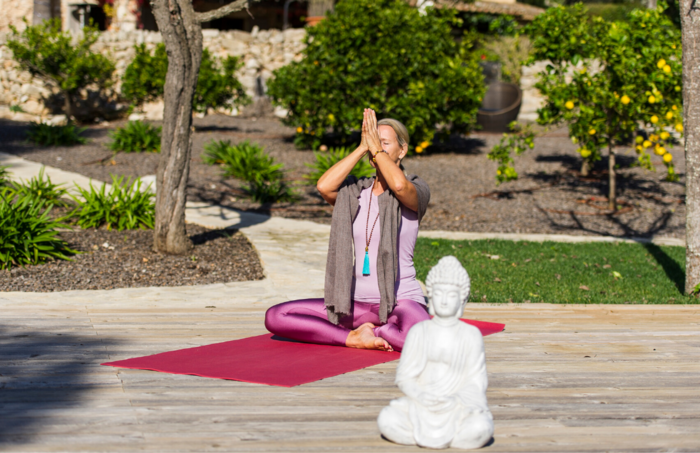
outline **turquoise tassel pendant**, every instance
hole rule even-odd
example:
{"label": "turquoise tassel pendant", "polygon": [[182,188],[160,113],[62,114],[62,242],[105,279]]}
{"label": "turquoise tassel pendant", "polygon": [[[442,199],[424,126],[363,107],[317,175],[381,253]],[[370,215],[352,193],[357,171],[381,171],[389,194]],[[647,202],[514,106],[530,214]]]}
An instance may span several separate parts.
{"label": "turquoise tassel pendant", "polygon": [[363,276],[369,276],[370,274],[370,263],[369,259],[368,248],[366,248],[365,253],[363,268]]}

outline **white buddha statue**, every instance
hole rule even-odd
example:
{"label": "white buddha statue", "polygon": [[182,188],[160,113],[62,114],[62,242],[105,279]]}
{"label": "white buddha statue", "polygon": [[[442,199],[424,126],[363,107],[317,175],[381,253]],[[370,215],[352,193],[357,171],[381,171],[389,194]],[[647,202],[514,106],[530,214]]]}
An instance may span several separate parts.
{"label": "white buddha statue", "polygon": [[385,438],[395,443],[439,449],[451,447],[463,449],[471,449],[483,447],[492,437],[494,431],[493,418],[487,405],[486,392],[488,386],[483,337],[478,329],[459,320],[470,292],[470,278],[455,256],[445,256],[429,272],[426,282],[427,293],[430,300],[429,309],[434,318],[414,325],[409,332],[400,359],[395,382],[406,396],[394,400],[380,412],[378,419],[379,430]]}

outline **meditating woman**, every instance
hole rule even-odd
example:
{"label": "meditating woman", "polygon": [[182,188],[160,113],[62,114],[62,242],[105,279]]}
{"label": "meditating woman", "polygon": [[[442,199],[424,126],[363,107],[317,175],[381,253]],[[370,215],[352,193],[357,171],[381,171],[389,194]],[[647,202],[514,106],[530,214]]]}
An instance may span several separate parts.
{"label": "meditating woman", "polygon": [[[280,336],[304,342],[369,349],[401,351],[409,328],[418,322],[430,319],[421,287],[415,277],[413,254],[420,222],[427,209],[430,197],[428,185],[415,175],[406,176],[399,164],[408,151],[409,138],[406,126],[394,119],[377,120],[374,110],[365,108],[361,143],[355,151],[326,171],[316,185],[324,199],[334,207],[332,219],[325,280],[324,299],[306,299],[287,302],[271,307],[266,314],[265,324],[269,331]],[[358,179],[348,174],[366,154],[376,171],[376,177]]]}

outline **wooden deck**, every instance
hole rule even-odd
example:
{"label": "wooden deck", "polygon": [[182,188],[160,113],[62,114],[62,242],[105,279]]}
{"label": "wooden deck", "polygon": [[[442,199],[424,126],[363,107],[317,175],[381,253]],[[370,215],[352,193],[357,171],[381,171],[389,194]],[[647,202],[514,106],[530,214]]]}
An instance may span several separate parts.
{"label": "wooden deck", "polygon": [[[420,451],[416,448],[396,446],[381,439],[375,423],[379,410],[400,393],[393,384],[396,361],[290,389],[237,382],[99,366],[104,362],[264,333],[263,314],[269,303],[233,302],[233,290],[224,288],[220,301],[175,300],[178,289],[130,291],[131,297],[115,298],[107,292],[92,292],[88,303],[62,295],[0,294],[0,451],[288,451],[315,452]],[[495,418],[495,441],[483,451],[496,452],[700,451],[700,306],[564,306],[532,304],[500,305],[469,305],[464,315],[476,319],[507,323],[506,331],[486,338],[490,406]],[[261,289],[251,282],[248,291],[252,294]],[[196,295],[197,288],[184,290]]]}

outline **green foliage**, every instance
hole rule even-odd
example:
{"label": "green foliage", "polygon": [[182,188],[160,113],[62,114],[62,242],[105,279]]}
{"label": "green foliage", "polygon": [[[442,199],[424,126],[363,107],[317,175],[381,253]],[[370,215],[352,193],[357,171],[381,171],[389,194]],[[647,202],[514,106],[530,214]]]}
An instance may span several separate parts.
{"label": "green foliage", "polygon": [[632,10],[636,8],[644,7],[645,6],[640,4],[620,3],[586,3],[587,13],[592,16],[598,16],[607,21],[625,21]]}
{"label": "green foliage", "polygon": [[64,199],[68,194],[67,190],[60,184],[53,184],[49,176],[44,174],[44,167],[42,166],[39,172],[38,176],[32,178],[27,182],[18,183],[14,182],[10,182],[5,196],[12,198],[17,197],[36,204],[43,203],[46,207],[61,206],[67,206],[68,204]]}
{"label": "green foliage", "polygon": [[363,109],[369,107],[376,110],[379,118],[394,117],[405,123],[414,143],[433,140],[437,123],[441,125],[443,133],[468,131],[475,123],[476,114],[484,94],[483,78],[473,48],[473,41],[467,37],[458,44],[452,36],[452,27],[461,23],[453,10],[427,8],[424,15],[403,0],[357,0],[339,2],[335,10],[316,26],[307,29],[306,47],[301,61],[292,63],[277,70],[268,85],[268,92],[277,104],[290,110],[284,123],[299,127],[296,144],[316,148],[320,143],[319,137],[329,129],[341,137],[348,137],[351,132],[360,129]]}
{"label": "green foliage", "polygon": [[265,153],[264,149],[256,143],[251,144],[248,139],[236,145],[231,145],[229,141],[213,141],[205,145],[203,158],[204,162],[211,165],[216,164],[221,165],[225,177],[234,177],[249,182],[257,180],[270,181],[280,180],[283,176],[282,164],[275,164],[274,159]]}
{"label": "green foliage", "polygon": [[[353,149],[342,147],[329,149],[328,152],[314,152],[315,160],[314,164],[306,164],[306,166],[314,170],[303,177],[308,185],[315,185],[323,174],[334,165],[349,155]],[[349,174],[359,178],[372,176],[375,171],[367,159],[361,159]]]}
{"label": "green foliage", "polygon": [[513,16],[507,15],[490,14],[484,13],[467,13],[463,15],[464,25],[471,30],[484,34],[503,36],[510,36],[515,35],[519,27],[518,23]]}
{"label": "green foliage", "polygon": [[6,170],[10,167],[8,166],[1,166],[0,164],[0,189],[4,187],[9,186],[11,183],[9,179],[9,172]]}
{"label": "green foliage", "polygon": [[222,107],[232,107],[250,104],[250,99],[245,93],[241,84],[234,74],[244,64],[236,57],[229,56],[224,59],[218,59],[213,57],[208,49],[204,49],[200,67],[199,76],[193,106],[196,112],[206,113],[209,108],[216,109]]}
{"label": "green foliage", "polygon": [[80,197],[72,197],[77,204],[76,208],[71,212],[70,217],[77,217],[76,223],[82,228],[98,228],[104,225],[108,229],[116,229],[120,231],[126,229],[150,229],[154,227],[155,215],[154,194],[147,188],[141,189],[142,183],[138,177],[133,183],[129,177],[125,182],[123,177],[116,178],[113,174],[111,188],[108,193],[104,184],[97,191],[90,183],[90,190],[77,187],[80,192]]}
{"label": "green foliage", "polygon": [[508,125],[512,132],[511,134],[505,134],[500,143],[492,148],[487,157],[491,160],[498,162],[499,166],[497,170],[497,184],[518,179],[518,174],[513,167],[513,159],[510,152],[515,152],[516,155],[520,155],[528,149],[534,148],[534,142],[535,134],[531,125],[522,126],[515,121]]}
{"label": "green foliage", "polygon": [[244,189],[252,199],[261,203],[266,203],[282,201],[296,201],[298,197],[283,179],[282,164],[276,164],[273,158],[265,153],[264,149],[256,143],[252,144],[247,140],[235,145],[231,145],[230,141],[213,141],[206,144],[204,148],[203,161],[210,165],[220,165],[224,171],[224,177],[234,177],[248,182]]}
{"label": "green foliage", "polygon": [[153,125],[139,121],[129,121],[127,126],[118,128],[110,134],[111,142],[107,145],[112,151],[135,152],[160,152],[161,138],[162,127]]}
{"label": "green foliage", "polygon": [[243,188],[253,200],[263,204],[267,203],[284,202],[293,202],[299,199],[298,195],[282,180],[267,181],[260,178],[256,178]]}
{"label": "green foliage", "polygon": [[677,180],[671,156],[664,146],[671,140],[673,132],[682,133],[682,95],[681,91],[682,61],[680,32],[664,13],[665,5],[662,1],[656,10],[640,9],[632,11],[625,22],[608,22],[598,17],[589,17],[581,3],[569,8],[555,7],[538,17],[524,29],[532,40],[533,50],[529,62],[550,60],[547,70],[541,73],[536,86],[546,98],[546,103],[538,112],[538,123],[544,125],[568,123],[571,140],[580,145],[579,154],[591,164],[600,159],[602,150],[624,145],[636,135],[635,149],[641,166],[653,170],[649,153],[650,149],[662,157],[667,169],[667,180]]}
{"label": "green foliage", "polygon": [[15,202],[11,201],[12,195],[8,194],[6,188],[0,192],[0,269],[8,270],[15,266],[37,265],[55,259],[69,260],[68,256],[77,252],[69,248],[66,242],[57,237],[57,228],[67,228],[67,226],[49,217],[50,208],[45,210],[44,200],[38,202],[30,197],[20,196]]}
{"label": "green foliage", "polygon": [[69,146],[86,143],[87,139],[80,135],[88,128],[78,128],[75,124],[59,125],[51,125],[39,122],[31,122],[26,134],[28,141],[32,142],[38,145],[45,146]]}
{"label": "green foliage", "polygon": [[528,60],[530,51],[530,42],[528,38],[524,36],[502,36],[500,37],[493,37],[483,38],[481,43],[484,59],[491,61],[497,61],[501,63],[501,72],[502,80],[519,85],[522,73],[521,69],[523,64]]}
{"label": "green foliage", "polygon": [[110,87],[115,66],[111,60],[102,54],[92,52],[90,48],[98,39],[100,32],[96,27],[89,26],[84,28],[80,39],[74,40],[69,31],[61,31],[61,19],[54,19],[30,26],[24,19],[27,26],[20,34],[14,26],[10,26],[13,36],[7,41],[7,45],[21,68],[28,71],[33,75],[58,88],[66,98],[66,115],[72,117],[73,98],[78,95],[80,90],[94,84],[102,88]]}
{"label": "green foliage", "polygon": [[[223,59],[212,56],[208,49],[204,49],[193,104],[194,111],[206,113],[209,108],[232,107],[242,106],[250,103],[250,99],[245,93],[241,84],[235,76],[235,72],[242,66],[242,62],[236,57],[229,56]],[[143,44],[135,48],[136,54],[134,59],[127,68],[123,77],[122,97],[134,106],[158,99],[163,96],[168,63],[168,57],[163,44],[158,44],[152,54]]]}
{"label": "green foliage", "polygon": [[157,45],[153,54],[146,48],[146,44],[135,45],[135,55],[133,59],[126,69],[122,79],[121,93],[122,97],[133,105],[140,105],[146,102],[151,102],[156,100],[162,96],[164,87],[168,64],[168,60],[164,44]]}
{"label": "green foliage", "polygon": [[698,298],[684,295],[685,275],[685,248],[635,243],[569,243],[487,240],[465,241],[453,241],[440,239],[418,238],[414,255],[417,278],[424,281],[430,268],[444,255],[455,255],[470,274],[472,286],[471,302],[505,303],[509,302],[582,303],[623,304],[698,304]]}

